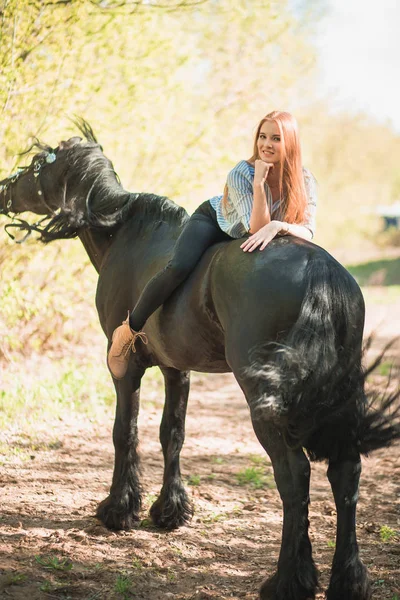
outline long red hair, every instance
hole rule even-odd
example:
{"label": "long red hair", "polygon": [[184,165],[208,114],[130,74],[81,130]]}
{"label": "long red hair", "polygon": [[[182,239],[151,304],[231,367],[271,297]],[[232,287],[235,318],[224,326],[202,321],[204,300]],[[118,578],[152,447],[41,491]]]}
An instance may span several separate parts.
{"label": "long red hair", "polygon": [[[280,176],[279,180],[280,196],[283,200],[282,213],[282,219],[289,223],[296,223],[300,224],[304,222],[308,201],[304,181],[302,162],[300,141],[298,131],[297,121],[290,113],[281,111],[273,111],[266,115],[260,122],[257,128],[254,141],[253,156],[247,161],[254,165],[254,161],[259,158],[257,143],[262,125],[267,121],[274,121],[277,125],[279,129],[281,138],[281,151],[282,159],[280,165]],[[226,185],[224,191],[223,206],[228,201],[228,190]]]}

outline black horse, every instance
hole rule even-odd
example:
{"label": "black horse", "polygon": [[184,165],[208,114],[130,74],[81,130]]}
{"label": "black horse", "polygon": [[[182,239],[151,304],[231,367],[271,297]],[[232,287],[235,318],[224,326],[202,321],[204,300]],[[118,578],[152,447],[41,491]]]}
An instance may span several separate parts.
{"label": "black horse", "polygon": [[[150,510],[155,525],[171,530],[190,520],[193,511],[182,483],[179,459],[183,443],[190,370],[209,372],[233,372],[248,402],[255,433],[272,460],[277,486],[283,503],[283,529],[281,549],[276,573],[264,582],[259,592],[262,600],[304,600],[315,597],[317,578],[308,531],[310,459],[328,459],[328,473],[337,509],[337,540],[327,598],[331,600],[368,600],[370,592],[366,570],[359,558],[355,527],[357,498],[361,466],[360,455],[400,438],[400,428],[394,414],[387,417],[394,395],[380,409],[370,410],[364,390],[365,375],[361,366],[364,311],[363,295],[354,279],[331,255],[313,243],[289,236],[273,240],[263,252],[245,253],[240,249],[240,240],[215,245],[207,251],[190,277],[145,324],[149,345],[138,344],[137,352],[131,355],[128,372],[122,380],[114,381],[117,397],[114,431],[115,465],[109,496],[98,505],[97,516],[111,529],[130,529],[138,519],[141,504],[137,423],[140,383],[146,368],[158,364],[164,376],[166,395],[160,431],[165,466],[162,491]],[[96,302],[101,324],[110,344],[113,329],[126,317],[149,278],[165,265],[188,214],[166,198],[148,194],[135,194],[125,191],[87,123],[81,123],[80,128],[87,141],[74,137],[53,149],[40,143],[31,164],[0,183],[0,212],[14,215],[27,211],[46,216],[32,226],[19,218],[7,226],[38,232],[42,241],[79,237],[99,275]]]}

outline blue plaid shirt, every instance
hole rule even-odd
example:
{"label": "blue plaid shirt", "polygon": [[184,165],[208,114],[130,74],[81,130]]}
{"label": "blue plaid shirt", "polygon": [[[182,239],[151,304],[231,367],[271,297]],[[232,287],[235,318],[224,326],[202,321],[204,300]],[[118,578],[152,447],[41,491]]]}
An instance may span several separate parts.
{"label": "blue plaid shirt", "polygon": [[[227,207],[222,207],[223,196],[215,196],[209,200],[217,215],[218,223],[221,229],[233,238],[241,238],[250,231],[250,219],[253,203],[253,185],[255,168],[243,159],[230,171],[227,178],[228,196]],[[305,186],[308,199],[308,208],[305,220],[302,224],[310,230],[313,236],[315,231],[315,218],[317,199],[315,178],[308,169],[303,168]],[[281,199],[273,201],[269,186],[265,183],[265,190],[269,210],[272,219],[283,220],[281,209]]]}

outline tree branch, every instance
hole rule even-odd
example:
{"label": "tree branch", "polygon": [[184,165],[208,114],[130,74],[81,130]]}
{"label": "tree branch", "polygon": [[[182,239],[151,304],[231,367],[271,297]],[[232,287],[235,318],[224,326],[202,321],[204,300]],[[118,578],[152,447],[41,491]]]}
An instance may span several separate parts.
{"label": "tree branch", "polygon": [[[204,4],[210,0],[183,0],[180,2],[171,4],[163,2],[140,0],[123,0],[119,2],[111,0],[109,3],[107,0],[87,0],[93,5],[102,12],[123,11],[132,14],[136,12],[141,8],[145,10],[149,8],[163,9],[169,11],[176,11],[182,9],[189,9]],[[44,3],[44,6],[52,6],[73,4],[74,0],[52,0]],[[129,10],[130,6],[133,9]],[[34,3],[30,3],[32,6]]]}

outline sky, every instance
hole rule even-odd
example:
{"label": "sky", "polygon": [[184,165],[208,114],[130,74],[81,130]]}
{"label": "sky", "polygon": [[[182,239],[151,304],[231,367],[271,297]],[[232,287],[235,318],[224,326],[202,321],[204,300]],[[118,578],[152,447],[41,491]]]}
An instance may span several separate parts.
{"label": "sky", "polygon": [[326,13],[318,24],[316,41],[318,49],[321,93],[329,95],[336,107],[366,112],[382,122],[391,124],[395,131],[400,133],[400,0],[324,0]]}

